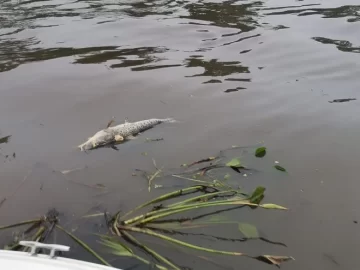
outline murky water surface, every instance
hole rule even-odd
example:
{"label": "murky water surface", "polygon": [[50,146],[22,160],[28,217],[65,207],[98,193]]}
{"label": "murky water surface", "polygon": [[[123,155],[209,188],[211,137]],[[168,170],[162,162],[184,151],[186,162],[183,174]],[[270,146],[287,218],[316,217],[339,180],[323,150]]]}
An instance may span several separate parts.
{"label": "murky water surface", "polygon": [[[1,0],[0,8],[0,136],[12,135],[10,142],[2,145],[0,197],[12,197],[1,207],[1,225],[42,214],[55,205],[72,225],[70,216],[82,215],[92,207],[114,211],[119,208],[127,209],[169,189],[173,182],[163,189],[148,194],[146,179],[130,176],[135,168],[152,169],[151,157],[167,168],[212,155],[232,145],[253,145],[263,140],[268,148],[267,165],[277,160],[290,171],[287,177],[274,172],[258,177],[239,178],[239,184],[252,188],[259,184],[267,187],[267,200],[288,206],[289,212],[241,211],[231,213],[240,220],[253,223],[270,238],[288,244],[287,248],[263,244],[202,242],[197,243],[212,247],[259,253],[293,255],[297,260],[284,265],[282,269],[356,269],[360,238],[359,185],[360,122],[359,99],[341,103],[329,103],[335,99],[359,98],[360,84],[360,4],[354,0],[337,1],[333,0],[203,1],[164,0],[154,1],[101,0],[85,1],[55,0]],[[175,117],[179,123],[159,126],[145,133],[138,139],[122,145],[118,151],[102,149],[86,154],[75,148],[87,138],[105,125],[114,115],[118,122],[155,118]],[[169,252],[169,256],[186,266],[196,269],[229,269],[271,269],[268,265],[246,259],[216,257],[217,264],[201,261],[180,252]],[[114,191],[108,196],[98,196],[93,189],[58,184],[65,177],[58,171],[79,168],[87,168],[67,175],[70,180],[92,185],[100,183]],[[84,235],[96,231],[100,225],[88,222]],[[93,259],[75,248],[70,257]],[[120,267],[134,263],[120,258],[114,265]],[[145,137],[165,139],[159,142],[145,143]],[[238,231],[234,230],[227,236],[236,238]]]}

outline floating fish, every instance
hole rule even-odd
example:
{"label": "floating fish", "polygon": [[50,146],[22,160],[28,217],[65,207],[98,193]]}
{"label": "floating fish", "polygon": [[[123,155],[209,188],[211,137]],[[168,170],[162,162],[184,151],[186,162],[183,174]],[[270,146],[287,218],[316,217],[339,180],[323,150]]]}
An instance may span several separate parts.
{"label": "floating fish", "polygon": [[127,121],[123,124],[111,127],[110,125],[106,128],[99,131],[91,137],[84,143],[78,146],[81,151],[94,149],[99,147],[106,146],[113,146],[118,143],[120,143],[126,140],[132,139],[138,134],[146,130],[150,129],[159,124],[166,122],[176,122],[171,117],[166,119],[152,119],[144,120],[132,123]]}

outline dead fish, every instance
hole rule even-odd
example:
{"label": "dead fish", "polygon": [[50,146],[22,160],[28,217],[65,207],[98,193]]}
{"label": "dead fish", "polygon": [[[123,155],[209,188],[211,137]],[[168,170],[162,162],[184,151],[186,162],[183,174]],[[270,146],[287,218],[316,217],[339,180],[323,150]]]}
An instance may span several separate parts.
{"label": "dead fish", "polygon": [[345,99],[334,99],[333,101],[329,101],[329,103],[339,103],[352,101],[357,99],[355,98],[347,98]]}
{"label": "dead fish", "polygon": [[175,120],[171,118],[165,119],[152,119],[144,120],[132,123],[127,121],[123,124],[111,127],[110,126],[104,129],[99,131],[91,137],[84,143],[78,146],[81,151],[94,149],[103,146],[109,145],[113,145],[117,143],[120,143],[126,140],[133,139],[136,135],[157,125],[166,122],[175,122]]}

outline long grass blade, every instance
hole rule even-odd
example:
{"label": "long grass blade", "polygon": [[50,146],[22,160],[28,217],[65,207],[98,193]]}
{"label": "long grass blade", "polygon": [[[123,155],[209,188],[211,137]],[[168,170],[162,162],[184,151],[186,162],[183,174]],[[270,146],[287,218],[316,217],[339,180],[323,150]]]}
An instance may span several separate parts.
{"label": "long grass blade", "polygon": [[119,236],[121,235],[119,231],[117,226],[118,226],[119,217],[120,215],[120,211],[118,212],[117,213],[114,218],[113,226],[115,233]]}
{"label": "long grass blade", "polygon": [[213,197],[217,197],[219,195],[228,193],[233,192],[231,193],[236,193],[236,191],[230,190],[228,191],[223,191],[215,192],[198,196],[196,197],[190,198],[183,201],[178,202],[173,204],[168,205],[167,207],[172,207],[186,204],[188,203],[197,201],[202,200],[207,200]]}
{"label": "long grass blade", "polygon": [[33,219],[35,220],[31,220],[23,221],[18,223],[5,226],[0,227],[0,230],[16,227],[20,226],[34,223],[39,222],[42,220],[40,219]]}
{"label": "long grass blade", "polygon": [[242,256],[254,259],[271,264],[276,265],[280,265],[280,263],[290,260],[295,260],[291,257],[285,256],[261,255],[259,256],[252,256],[245,253],[225,251],[206,248],[188,243],[174,238],[169,237],[165,235],[157,233],[145,228],[130,227],[126,226],[122,226],[118,229],[122,230],[126,230],[145,234],[156,237],[169,242],[177,244],[181,246],[201,251],[217,254],[237,256]]}
{"label": "long grass blade", "polygon": [[193,186],[191,187],[178,190],[162,195],[152,200],[138,206],[121,217],[123,218],[129,215],[134,212],[152,204],[156,203],[170,199],[183,195],[187,194],[189,192],[199,191],[203,189],[204,187],[205,186],[196,185],[198,186]]}
{"label": "long grass blade", "polygon": [[110,266],[112,266],[98,254],[91,248],[85,243],[74,235],[59,225],[56,225],[57,228],[66,234],[76,242],[87,251],[95,257],[101,262],[105,265]]}
{"label": "long grass blade", "polygon": [[225,255],[244,256],[249,256],[244,253],[236,252],[224,251],[207,248],[206,248],[188,243],[177,239],[173,238],[167,236],[153,231],[145,228],[141,228],[126,226],[120,226],[119,228],[122,232],[122,230],[126,230],[141,233],[160,238],[160,239],[168,241],[177,244],[181,246],[190,248],[202,251],[219,254]]}
{"label": "long grass blade", "polygon": [[[39,242],[41,239],[43,235],[43,234],[46,230],[45,226],[41,226],[35,234],[31,239],[33,241]],[[24,252],[28,252],[30,249],[30,247],[24,247],[23,250]],[[17,244],[17,246],[20,246],[20,244]],[[15,248],[17,247],[12,247]]]}
{"label": "long grass blade", "polygon": [[209,182],[207,181],[195,179],[190,178],[181,176],[182,175],[177,175],[173,174],[172,176],[176,178],[177,178],[190,181],[195,182],[206,184],[209,184]]}
{"label": "long grass blade", "polygon": [[122,234],[132,242],[132,243],[146,251],[146,252],[150,254],[155,258],[171,267],[171,269],[181,270],[180,268],[175,265],[167,259],[159,254],[153,250],[146,246],[141,243],[131,235],[125,231],[122,231]]}
{"label": "long grass blade", "polygon": [[98,213],[90,214],[82,216],[82,218],[91,218],[95,217],[104,216],[104,215],[103,211],[102,213]]}
{"label": "long grass blade", "polygon": [[[154,215],[151,214],[150,216],[139,221],[138,224],[144,224],[160,218],[186,211],[203,208],[206,207],[221,206],[234,205],[240,205],[255,206],[263,208],[267,208],[262,205],[251,203],[247,201],[241,200],[233,200],[229,199],[231,200],[227,200],[211,202],[199,203],[182,205],[175,207],[158,210]],[[282,207],[280,208],[276,208],[278,209],[285,210],[288,208]],[[148,215],[151,213],[153,212],[149,212]]]}
{"label": "long grass blade", "polygon": [[112,254],[119,256],[131,257],[136,259],[148,265],[153,266],[160,270],[168,270],[167,268],[158,264],[154,264],[147,260],[133,253],[133,251],[128,247],[116,239],[117,238],[110,237],[106,235],[107,236],[101,236],[101,241],[100,243],[106,246],[112,250]]}
{"label": "long grass blade", "polygon": [[45,226],[41,226],[32,238],[32,241],[36,241],[38,242],[41,238],[46,229]]}

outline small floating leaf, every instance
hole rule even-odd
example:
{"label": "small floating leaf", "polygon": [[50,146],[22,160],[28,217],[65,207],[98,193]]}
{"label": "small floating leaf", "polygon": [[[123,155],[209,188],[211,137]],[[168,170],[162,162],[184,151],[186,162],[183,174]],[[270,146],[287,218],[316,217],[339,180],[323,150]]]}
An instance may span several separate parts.
{"label": "small floating leaf", "polygon": [[285,172],[286,172],[286,169],[279,165],[276,165],[273,167],[280,171]]}
{"label": "small floating leaf", "polygon": [[0,138],[0,144],[7,143],[9,142],[11,135],[10,135],[8,136],[7,136]]}
{"label": "small floating leaf", "polygon": [[247,238],[258,238],[259,236],[259,234],[257,228],[253,225],[246,223],[239,223],[239,225],[238,227],[241,233]]}
{"label": "small floating leaf", "polygon": [[269,203],[267,204],[262,204],[262,207],[268,209],[277,209],[282,210],[286,210],[288,209],[284,207],[279,205]]}
{"label": "small floating leaf", "polygon": [[231,167],[238,168],[242,168],[240,159],[238,158],[234,158],[226,164],[226,166]]}
{"label": "small floating leaf", "polygon": [[143,156],[147,156],[149,154],[147,152],[143,152],[141,153]]}
{"label": "small floating leaf", "polygon": [[264,256],[259,256],[255,258],[257,259],[270,264],[279,266],[282,263],[290,260],[294,260],[294,258],[293,257],[285,256],[278,256],[266,255],[262,255]]}
{"label": "small floating leaf", "polygon": [[250,197],[249,200],[250,202],[255,204],[259,204],[264,197],[264,193],[266,189],[264,187],[260,186],[258,187],[257,187]]}
{"label": "small floating leaf", "polygon": [[266,147],[261,147],[257,149],[256,148],[255,155],[255,156],[261,158],[265,156],[266,154]]}

